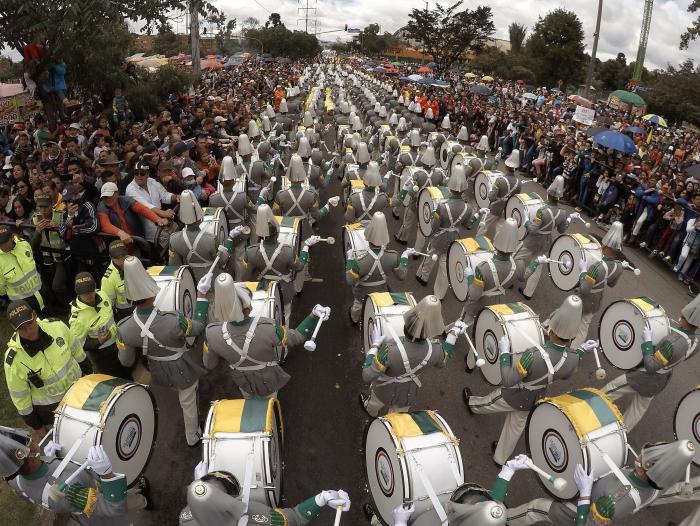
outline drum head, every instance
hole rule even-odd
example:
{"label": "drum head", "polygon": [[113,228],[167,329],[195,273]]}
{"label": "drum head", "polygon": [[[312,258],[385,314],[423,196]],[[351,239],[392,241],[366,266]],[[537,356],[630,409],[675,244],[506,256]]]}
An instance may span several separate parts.
{"label": "drum head", "polygon": [[393,525],[392,510],[403,502],[406,486],[409,482],[405,468],[399,460],[396,449],[396,445],[388,423],[381,419],[373,419],[366,429],[364,440],[365,473],[374,510],[377,517],[384,526]]}
{"label": "drum head", "polygon": [[468,291],[468,285],[465,273],[465,269],[467,265],[466,251],[463,245],[458,241],[454,241],[450,246],[447,257],[447,262],[448,278],[450,286],[457,300],[462,302],[466,300]]}
{"label": "drum head", "polygon": [[363,355],[366,355],[371,346],[371,337],[374,326],[377,313],[376,310],[376,306],[372,300],[371,296],[367,295],[363,304],[362,321],[362,347]]}
{"label": "drum head", "polygon": [[440,149],[440,164],[443,169],[446,170],[448,169],[450,162],[450,157],[454,143],[451,141],[444,141]]}
{"label": "drum head", "polygon": [[517,196],[513,196],[506,202],[506,218],[512,218],[516,220],[518,227],[518,235],[520,241],[524,238],[526,233],[523,218],[523,212],[525,208],[525,204]]}
{"label": "drum head", "polygon": [[579,493],[574,480],[574,472],[577,464],[581,464],[584,468],[589,469],[586,449],[582,448],[579,438],[567,417],[554,405],[547,403],[542,403],[531,412],[528,421],[526,432],[526,445],[528,453],[534,464],[554,476],[564,478],[568,483],[562,490],[556,490],[553,485],[540,476],[541,484],[547,492],[557,498],[564,500],[572,499]]}
{"label": "drum head", "polygon": [[425,188],[419,192],[418,213],[418,225],[422,234],[426,237],[430,236],[432,232],[432,221],[434,212],[437,204],[433,198],[429,188]]}
{"label": "drum head", "polygon": [[269,286],[269,297],[274,298],[272,312],[273,310],[273,314],[272,318],[281,326],[285,325],[283,304],[282,299],[281,290],[277,282],[272,281]]}
{"label": "drum head", "polygon": [[578,285],[580,273],[578,267],[579,263],[583,258],[583,252],[580,245],[570,235],[561,235],[556,239],[551,248],[549,258],[553,260],[559,260],[560,263],[549,262],[549,272],[553,282],[560,290],[569,291],[573,289]]}
{"label": "drum head", "polygon": [[283,433],[283,422],[279,403],[273,404],[272,419],[272,427],[271,431],[272,435],[269,442],[263,442],[263,453],[265,460],[264,468],[267,490],[267,503],[270,507],[275,508],[279,507],[281,503],[283,472],[282,465]]}
{"label": "drum head", "polygon": [[489,176],[483,172],[480,172],[475,179],[475,200],[479,208],[488,208],[490,204],[488,197],[488,186]]}
{"label": "drum head", "polygon": [[150,390],[140,384],[131,384],[120,394],[114,397],[105,411],[106,420],[100,441],[98,433],[97,442],[101,443],[110,459],[115,473],[121,473],[125,475],[129,486],[134,485],[147,466],[154,448],[157,432],[157,412],[155,400]]}
{"label": "drum head", "polygon": [[638,366],[643,358],[641,347],[645,325],[645,319],[637,308],[627,301],[622,300],[613,303],[608,306],[602,315],[599,326],[599,334],[601,349],[606,358],[614,367],[625,370],[629,370]]}
{"label": "drum head", "polygon": [[685,439],[693,441],[695,445],[695,454],[693,462],[696,466],[700,466],[700,389],[695,389],[684,396],[681,400],[676,409],[674,417],[674,432],[676,440],[683,440]]}
{"label": "drum head", "polygon": [[228,239],[229,229],[228,216],[226,212],[225,208],[219,208],[216,214],[217,226],[217,231],[216,233],[217,239],[220,245],[224,245]]}
{"label": "drum head", "polygon": [[501,381],[501,377],[498,344],[499,339],[505,334],[500,320],[492,310],[484,308],[479,312],[474,323],[473,336],[473,343],[478,353],[486,362],[484,366],[479,369],[485,381],[492,385],[500,385]]}

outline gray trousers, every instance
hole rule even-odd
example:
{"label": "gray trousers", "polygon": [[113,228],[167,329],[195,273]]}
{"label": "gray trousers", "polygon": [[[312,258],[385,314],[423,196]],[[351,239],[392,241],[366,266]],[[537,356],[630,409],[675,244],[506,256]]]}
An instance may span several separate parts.
{"label": "gray trousers", "polygon": [[185,431],[186,443],[191,446],[197,444],[201,437],[201,431],[198,420],[198,382],[195,382],[193,385],[184,389],[178,390],[178,399],[183,412]]}
{"label": "gray trousers", "polygon": [[413,199],[405,208],[402,224],[397,236],[401,241],[409,243],[409,239],[417,228],[417,207],[415,202]]}
{"label": "gray trousers", "polygon": [[607,384],[602,390],[613,402],[625,396],[630,395],[630,399],[629,404],[623,415],[626,428],[629,432],[639,423],[648,409],[654,397],[645,397],[641,395],[629,385],[625,374],[622,374]]}
{"label": "gray trousers", "polygon": [[389,413],[404,412],[408,412],[411,407],[404,407],[387,405],[381,400],[377,396],[371,386],[369,396],[365,405],[365,409],[370,416],[374,417],[383,416]]}
{"label": "gray trousers", "polygon": [[425,281],[429,280],[435,265],[438,265],[437,273],[434,284],[434,295],[443,301],[449,287],[449,282],[447,272],[446,261],[447,253],[439,253],[435,250],[431,248],[427,254],[434,255],[438,255],[437,261],[433,261],[431,257],[424,257],[418,270],[416,276]]}
{"label": "gray trousers", "polygon": [[577,333],[571,344],[571,349],[575,350],[583,343],[587,340],[589,330],[594,314],[595,313],[583,313],[581,321],[577,330]]}

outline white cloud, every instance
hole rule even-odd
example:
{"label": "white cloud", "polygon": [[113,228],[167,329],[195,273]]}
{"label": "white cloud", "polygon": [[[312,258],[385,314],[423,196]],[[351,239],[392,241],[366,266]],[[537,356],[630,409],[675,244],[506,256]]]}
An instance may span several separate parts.
{"label": "white cloud", "polygon": [[[394,31],[406,23],[411,9],[424,7],[424,1],[418,0],[391,1],[381,0],[309,0],[309,6],[317,8],[318,32],[342,28],[346,25],[361,28],[371,23],[379,23],[384,31]],[[691,0],[656,0],[652,17],[652,23],[645,64],[649,68],[666,67],[667,63],[676,64],[688,58],[700,60],[700,41],[692,44],[689,50],[681,52],[678,47],[680,35],[691,22],[692,16],[686,9]],[[508,39],[508,24],[515,21],[531,28],[539,17],[554,9],[561,7],[576,12],[583,22],[586,39],[586,49],[591,51],[597,6],[596,0],[532,0],[528,2],[514,2],[510,0],[491,0],[480,2],[492,7],[496,29],[495,37]],[[636,58],[644,4],[643,0],[604,0],[604,6],[598,55],[603,60],[616,56],[618,52],[624,52],[630,62]],[[243,8],[241,3],[224,0],[213,2],[232,17],[236,17],[240,22],[248,16],[253,16],[264,22],[271,12],[279,12],[286,26],[292,29],[303,29],[303,13],[297,9],[306,5],[306,0],[297,3],[292,0],[258,0],[260,6],[254,2],[246,2]],[[347,35],[342,32],[320,35],[324,40],[347,39]],[[479,2],[467,2],[467,6],[472,8]],[[443,5],[450,5],[450,0],[442,0]]]}

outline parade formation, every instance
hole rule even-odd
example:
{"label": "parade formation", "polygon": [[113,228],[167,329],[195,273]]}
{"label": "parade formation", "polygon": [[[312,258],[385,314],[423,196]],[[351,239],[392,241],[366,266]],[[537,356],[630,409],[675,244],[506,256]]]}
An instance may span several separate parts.
{"label": "parade formation", "polygon": [[[189,157],[192,143],[174,136],[165,155],[157,139],[144,147],[132,164],[132,182],[124,193],[120,182],[102,181],[97,213],[82,186],[68,185],[61,195],[38,195],[37,208],[60,205],[59,238],[41,237],[36,247],[53,265],[36,267],[31,245],[11,225],[0,224],[0,287],[9,300],[6,315],[14,331],[4,356],[5,377],[12,402],[30,430],[0,426],[0,473],[18,496],[86,525],[150,524],[152,456],[165,432],[186,443],[200,461],[182,458],[192,474],[179,491],[187,499],[184,509],[170,509],[170,525],[235,525],[374,524],[392,526],[608,525],[653,506],[699,501],[700,397],[696,388],[677,401],[675,430],[657,434],[666,439],[634,449],[628,439],[673,379],[675,366],[693,367],[700,324],[700,295],[687,302],[676,321],[664,310],[665,291],[651,290],[623,252],[623,224],[615,221],[602,236],[594,236],[580,214],[561,204],[568,181],[556,174],[545,189],[520,176],[521,150],[491,152],[488,138],[456,126],[417,94],[355,67],[353,62],[328,55],[303,65],[248,122],[242,134],[216,137],[218,174],[208,199],[202,199],[200,172]],[[283,494],[284,446],[299,439],[285,430],[285,387],[295,382],[285,362],[303,360],[308,369],[324,351],[344,357],[346,373],[366,385],[357,402],[342,412],[363,412],[366,425],[353,430],[363,446],[354,460],[368,491],[357,495],[348,488],[323,489],[290,507]],[[106,250],[110,260],[105,269],[87,265],[74,275],[68,318],[57,318],[57,305],[46,305],[42,291],[48,288],[53,299],[62,284],[51,280],[60,262],[51,248],[91,232],[96,213],[119,225]],[[424,381],[439,382],[443,370],[467,368],[462,385],[441,385],[442,396],[462,412],[462,421],[453,422],[420,399]],[[492,480],[476,477],[452,427],[466,422],[487,446],[468,455],[490,455],[500,471]],[[200,123],[213,116],[229,89],[228,78],[210,76],[197,93]],[[541,480],[540,497],[517,505],[506,497],[514,474],[531,470]],[[221,399],[206,400],[207,415],[201,413],[200,393],[210,371],[227,370]],[[535,310],[533,300],[549,279],[566,297],[546,311]],[[602,388],[570,381],[584,363],[595,364],[597,381],[618,370]],[[325,324],[332,318],[345,318],[362,343],[353,347]],[[180,404],[182,416],[165,420],[152,390]],[[329,411],[324,400],[307,399],[303,409],[322,418],[344,417]],[[485,416],[504,414],[500,437],[478,430]],[[330,309],[327,299],[348,290],[353,298],[347,313]],[[624,279],[636,280],[636,297],[616,298],[612,290]],[[185,187],[176,193],[159,174],[176,172]],[[328,450],[309,452],[309,461],[321,463],[339,437],[328,437]],[[324,222],[343,215],[345,225],[325,236]],[[333,279],[319,277],[318,270],[332,261]],[[414,279],[424,293],[416,294],[401,286]],[[348,519],[351,507],[361,508],[366,519]],[[299,299],[310,297],[314,307],[302,313]],[[700,525],[697,511],[682,526]],[[302,474],[285,472],[288,487]],[[135,238],[145,238],[154,250],[150,254]]]}

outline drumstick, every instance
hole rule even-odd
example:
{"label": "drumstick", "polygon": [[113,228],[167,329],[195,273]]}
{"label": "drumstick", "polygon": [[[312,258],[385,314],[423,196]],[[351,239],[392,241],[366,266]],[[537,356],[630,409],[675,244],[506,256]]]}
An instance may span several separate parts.
{"label": "drumstick", "polygon": [[605,369],[602,368],[598,352],[598,347],[596,346],[593,350],[596,363],[597,367],[595,374],[598,380],[602,380],[606,378],[606,373]]}
{"label": "drumstick", "polygon": [[334,523],[334,526],[339,526],[341,517],[343,511],[343,507],[344,506],[340,505],[336,507],[336,511]]}
{"label": "drumstick", "polygon": [[590,223],[585,221],[584,219],[579,216],[577,216],[573,217],[583,223],[586,228],[590,228]]}
{"label": "drumstick", "polygon": [[59,489],[62,493],[68,485],[69,486],[88,466],[88,460],[84,461],[72,474],[67,477],[65,481],[59,484]]}
{"label": "drumstick", "polygon": [[321,238],[317,241],[321,242],[325,242],[331,245],[333,245],[335,242],[335,238],[331,236],[330,236],[326,238]]}
{"label": "drumstick", "polygon": [[627,261],[621,261],[621,265],[624,269],[629,270],[633,272],[635,276],[639,276],[641,274],[641,270],[638,268],[634,267]]}
{"label": "drumstick", "polygon": [[330,314],[330,308],[325,307],[325,316],[319,318],[319,321],[316,326],[312,334],[311,338],[304,343],[305,350],[312,352],[316,350],[316,345],[315,341],[322,323],[329,318]]}
{"label": "drumstick", "polygon": [[564,489],[567,485],[567,481],[560,477],[555,477],[542,469],[535,465],[532,461],[528,460],[526,463],[529,469],[537,473],[546,479],[551,483],[556,490],[560,491]]}
{"label": "drumstick", "polygon": [[559,260],[548,258],[547,257],[547,262],[558,264],[563,266],[565,270],[567,270],[571,267],[569,267],[569,262]]}
{"label": "drumstick", "polygon": [[431,260],[436,261],[437,261],[438,257],[436,253],[432,255],[416,251],[414,251],[413,254],[416,255],[420,255],[422,256],[431,258]]}
{"label": "drumstick", "polygon": [[475,356],[476,360],[476,367],[480,367],[484,366],[486,362],[483,358],[481,358],[466,331],[462,333],[468,342],[471,349]]}

